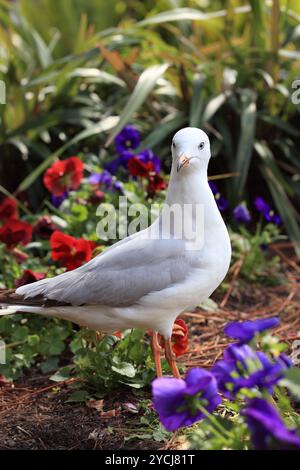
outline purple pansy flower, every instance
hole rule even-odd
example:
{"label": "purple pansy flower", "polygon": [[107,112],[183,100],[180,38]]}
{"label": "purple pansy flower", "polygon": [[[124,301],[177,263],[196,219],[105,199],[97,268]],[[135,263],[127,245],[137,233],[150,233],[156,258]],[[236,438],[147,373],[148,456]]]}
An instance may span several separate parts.
{"label": "purple pansy flower", "polygon": [[228,398],[233,398],[236,393],[245,388],[250,390],[255,388],[268,390],[269,394],[273,392],[273,387],[283,376],[283,372],[286,368],[291,366],[291,362],[287,356],[282,353],[273,363],[265,353],[253,351],[248,345],[241,345],[231,344],[224,352],[224,359],[219,361],[213,366],[212,371],[217,380],[220,391]]}
{"label": "purple pansy flower", "polygon": [[112,175],[116,174],[120,167],[122,167],[127,168],[128,162],[133,156],[134,156],[132,152],[128,151],[124,151],[123,153],[113,160],[109,162],[104,164],[104,168],[109,171]]}
{"label": "purple pansy flower", "polygon": [[116,191],[121,191],[122,193],[123,189],[123,185],[122,182],[121,182],[117,180],[115,181],[114,181],[113,185],[113,189]]}
{"label": "purple pansy flower", "polygon": [[254,204],[255,206],[258,211],[263,214],[268,213],[271,209],[267,202],[260,196],[259,196],[255,198]]}
{"label": "purple pansy flower", "polygon": [[68,193],[67,191],[62,194],[63,195],[57,196],[56,196],[53,194],[51,194],[51,202],[54,207],[59,208],[62,203],[68,197]]}
{"label": "purple pansy flower", "polygon": [[233,212],[234,219],[239,223],[247,223],[251,221],[251,216],[249,211],[245,203],[241,203],[237,206],[236,206]]}
{"label": "purple pansy flower", "polygon": [[144,149],[136,155],[137,158],[145,163],[148,163],[149,161],[153,162],[154,168],[155,173],[158,175],[161,169],[161,162],[159,158],[151,151],[153,150],[145,149]]}
{"label": "purple pansy flower", "polygon": [[300,436],[296,434],[296,430],[287,428],[278,412],[270,403],[263,399],[258,398],[254,398],[249,403],[245,411],[242,412],[249,427],[252,435],[252,441],[253,445],[256,450],[268,450],[272,449],[277,450],[283,450],[300,449]]}
{"label": "purple pansy flower", "polygon": [[282,223],[282,219],[281,218],[278,214],[274,214],[272,217],[272,222],[276,225],[280,225]]}
{"label": "purple pansy flower", "polygon": [[107,170],[110,174],[114,175],[116,174],[121,164],[120,157],[118,157],[114,159],[107,163],[106,163],[103,165],[106,171]]}
{"label": "purple pansy flower", "polygon": [[128,150],[137,148],[140,144],[140,134],[136,128],[135,128],[131,125],[126,125],[122,130],[115,138],[115,143],[116,151],[120,154],[124,153],[123,152]]}
{"label": "purple pansy flower", "polygon": [[252,321],[236,322],[231,322],[226,325],[224,329],[225,334],[231,338],[238,340],[240,344],[246,343],[252,340],[254,336],[258,333],[274,327],[279,325],[280,321],[278,317],[268,318],[260,319]]}
{"label": "purple pansy flower", "polygon": [[267,222],[269,222],[273,223],[277,225],[280,225],[282,221],[280,216],[274,212],[274,211],[266,201],[260,196],[259,196],[255,198],[254,204],[258,212],[260,212],[264,217]]}
{"label": "purple pansy flower", "polygon": [[188,426],[201,419],[205,416],[198,406],[202,405],[208,412],[212,413],[221,401],[217,391],[217,383],[215,377],[209,372],[200,368],[193,368],[188,371],[185,379],[165,378],[158,378],[154,380],[152,384],[153,404],[155,409],[158,413],[161,422],[168,431],[174,431],[183,426]]}
{"label": "purple pansy flower", "polygon": [[209,180],[209,185],[213,193],[218,207],[221,212],[225,211],[228,207],[228,201],[223,197],[219,191],[217,186],[214,182],[210,181]]}
{"label": "purple pansy flower", "polygon": [[104,170],[100,173],[92,173],[88,180],[90,184],[96,185],[101,184],[108,190],[122,190],[122,183],[114,179],[110,172],[106,170]]}
{"label": "purple pansy flower", "polygon": [[104,170],[100,173],[92,173],[90,177],[89,178],[89,183],[92,184],[102,184],[108,188],[112,185],[112,175],[106,170]]}

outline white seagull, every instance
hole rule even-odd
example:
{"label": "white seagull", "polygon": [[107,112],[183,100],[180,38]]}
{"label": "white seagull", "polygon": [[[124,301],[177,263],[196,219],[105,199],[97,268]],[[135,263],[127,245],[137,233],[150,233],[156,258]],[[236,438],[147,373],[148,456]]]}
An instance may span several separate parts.
{"label": "white seagull", "polygon": [[[165,203],[156,221],[150,227],[116,243],[84,265],[74,270],[12,290],[4,290],[0,292],[1,315],[19,312],[28,312],[65,319],[97,331],[111,332],[131,328],[143,328],[152,330],[152,346],[157,376],[161,376],[160,348],[158,341],[158,332],[165,338],[165,355],[174,376],[180,377],[172,350],[171,339],[173,324],[177,317],[186,310],[195,308],[199,303],[208,298],[224,279],[230,265],[231,251],[229,235],[208,183],[207,168],[211,154],[209,139],[205,132],[197,128],[188,127],[176,132],[172,142],[172,165],[170,179]],[[177,236],[178,221],[176,217],[179,213],[183,227],[181,235]],[[195,234],[185,233],[188,226],[196,229]],[[197,206],[203,210],[197,211]]]}

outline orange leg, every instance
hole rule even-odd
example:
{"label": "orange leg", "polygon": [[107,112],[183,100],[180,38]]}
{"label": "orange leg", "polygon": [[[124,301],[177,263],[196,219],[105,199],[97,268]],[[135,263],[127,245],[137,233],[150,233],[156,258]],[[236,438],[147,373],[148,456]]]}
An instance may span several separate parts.
{"label": "orange leg", "polygon": [[158,340],[158,333],[154,331],[152,333],[151,339],[151,343],[154,359],[157,377],[162,377],[162,370],[160,353],[162,348],[160,346]]}
{"label": "orange leg", "polygon": [[180,378],[180,374],[178,369],[177,366],[175,358],[176,357],[172,349],[171,338],[167,339],[165,339],[165,356],[172,372],[175,378]]}

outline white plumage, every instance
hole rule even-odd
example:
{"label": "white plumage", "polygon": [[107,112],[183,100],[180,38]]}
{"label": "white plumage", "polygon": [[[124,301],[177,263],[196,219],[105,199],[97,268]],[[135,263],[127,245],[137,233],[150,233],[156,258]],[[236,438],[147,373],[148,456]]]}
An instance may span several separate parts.
{"label": "white plumage", "polygon": [[[184,128],[175,134],[172,145],[172,154],[173,160],[166,202],[159,217],[151,227],[117,243],[78,269],[60,275],[18,288],[15,292],[27,300],[38,296],[72,304],[71,306],[50,307],[28,306],[14,306],[15,310],[55,316],[69,320],[92,329],[110,332],[135,327],[149,328],[159,332],[168,339],[171,335],[173,324],[177,316],[187,309],[196,307],[200,302],[209,297],[222,281],[229,268],[231,253],[230,241],[227,230],[208,183],[207,168],[210,156],[210,146],[208,137],[202,130],[194,128]],[[183,235],[181,239],[176,239],[171,223],[167,233],[161,222],[170,207],[177,205],[182,207],[186,204],[203,206],[203,223],[199,232],[194,240],[189,240]],[[184,224],[198,225],[194,211],[189,220],[183,219]],[[151,229],[151,238],[147,237]]]}

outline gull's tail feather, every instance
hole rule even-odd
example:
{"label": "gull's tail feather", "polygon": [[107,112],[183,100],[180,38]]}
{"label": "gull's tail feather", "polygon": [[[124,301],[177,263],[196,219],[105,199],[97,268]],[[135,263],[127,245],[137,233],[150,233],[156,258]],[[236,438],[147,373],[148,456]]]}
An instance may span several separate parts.
{"label": "gull's tail feather", "polygon": [[0,316],[9,315],[11,315],[17,313],[19,311],[18,308],[20,306],[6,305],[2,305],[4,306],[0,306]]}
{"label": "gull's tail feather", "polygon": [[30,305],[25,301],[23,306],[23,301],[22,297],[16,294],[14,289],[0,289],[0,316],[9,315],[20,313],[29,312],[35,310],[35,307]]}
{"label": "gull's tail feather", "polygon": [[[7,315],[27,313],[33,313],[45,316],[54,316],[59,318],[63,318],[63,314],[59,311],[64,306],[69,304],[61,303],[52,300],[44,299],[41,295],[36,297],[27,299],[22,295],[18,294],[14,289],[0,289],[0,317]],[[65,318],[69,320],[69,317]]]}

